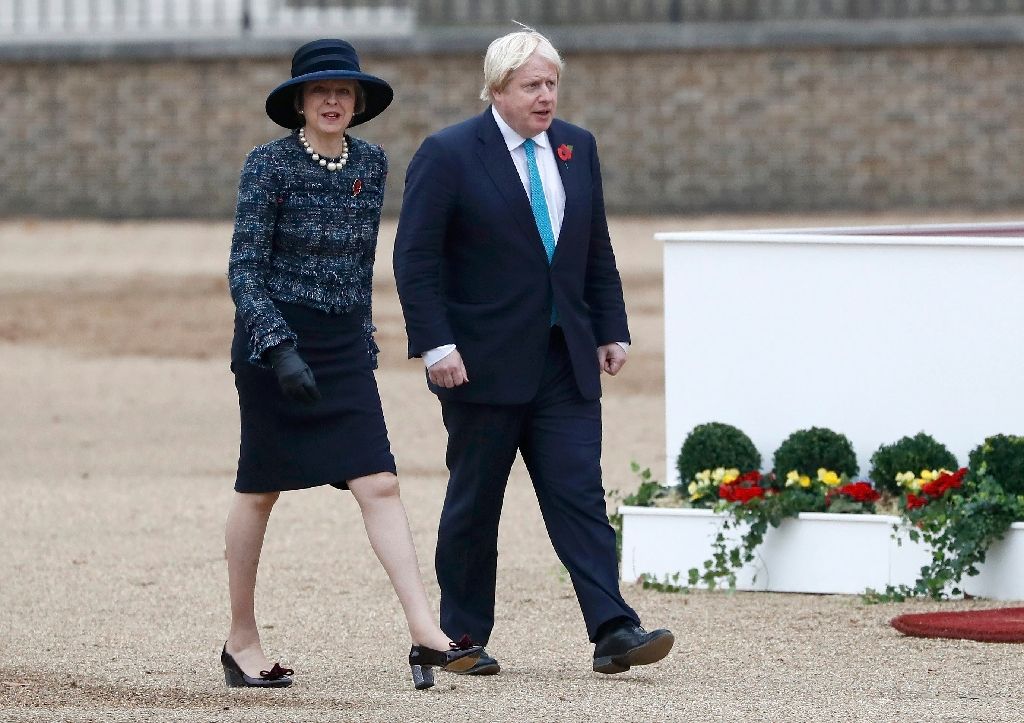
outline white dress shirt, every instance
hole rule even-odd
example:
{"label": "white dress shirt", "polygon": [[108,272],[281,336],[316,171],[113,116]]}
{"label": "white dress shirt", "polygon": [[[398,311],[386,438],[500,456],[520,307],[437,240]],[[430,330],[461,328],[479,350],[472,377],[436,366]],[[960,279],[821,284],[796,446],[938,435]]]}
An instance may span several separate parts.
{"label": "white dress shirt", "polygon": [[[564,217],[565,203],[565,192],[548,136],[545,131],[531,138],[536,146],[535,155],[553,232],[557,242]],[[492,105],[491,111],[505,142],[524,188],[528,200],[530,196],[529,173],[525,149],[523,145],[526,139],[520,135],[508,125]],[[455,344],[447,344],[422,353],[422,359],[428,368],[448,355],[457,348]],[[620,346],[628,350],[628,345],[619,341]]]}
{"label": "white dress shirt", "polygon": [[[553,232],[557,242],[564,216],[565,204],[565,192],[546,131],[531,138],[536,146],[535,155]],[[530,198],[529,174],[525,149],[523,145],[526,139],[521,136],[506,123],[492,105],[492,113],[504,139],[516,168],[528,199]]]}

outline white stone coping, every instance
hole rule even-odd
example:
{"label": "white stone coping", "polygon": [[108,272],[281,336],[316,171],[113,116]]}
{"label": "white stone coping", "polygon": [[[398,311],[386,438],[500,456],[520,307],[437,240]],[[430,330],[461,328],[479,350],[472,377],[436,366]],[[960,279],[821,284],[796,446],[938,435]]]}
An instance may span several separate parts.
{"label": "white stone coping", "polygon": [[[662,507],[628,506],[619,506],[617,510],[619,514],[637,516],[712,517],[721,517],[725,515],[708,508]],[[887,524],[898,524],[904,521],[902,516],[872,514],[813,512],[802,512],[797,515],[802,520],[841,521],[856,524],[877,524],[881,522]],[[1016,530],[1024,530],[1024,521],[1012,522],[1009,529]]]}
{"label": "white stone coping", "polygon": [[675,232],[659,232],[654,235],[654,239],[668,244],[683,243],[742,243],[775,244],[898,246],[1014,247],[1024,247],[1024,220],[1017,222],[962,224],[900,225],[880,226],[832,227],[797,229],[770,229]]}

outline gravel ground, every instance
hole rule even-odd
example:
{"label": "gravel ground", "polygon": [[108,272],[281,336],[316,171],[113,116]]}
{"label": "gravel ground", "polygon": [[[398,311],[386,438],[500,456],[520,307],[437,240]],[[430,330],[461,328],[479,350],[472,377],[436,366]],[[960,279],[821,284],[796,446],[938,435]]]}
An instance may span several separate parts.
{"label": "gravel ground", "polygon": [[[383,721],[454,718],[471,721],[825,721],[1022,721],[1024,662],[1019,645],[905,638],[887,625],[895,614],[932,609],[996,607],[987,601],[866,606],[857,597],[754,593],[657,593],[626,584],[623,591],[649,627],[670,626],[678,642],[668,660],[613,677],[596,674],[573,591],[550,547],[527,476],[518,462],[507,493],[500,542],[497,627],[488,648],[504,665],[501,676],[477,679],[441,674],[434,690],[415,692],[403,661],[409,647],[398,604],[365,538],[356,506],[348,495],[328,488],[284,494],[271,521],[258,591],[258,614],[267,651],[298,671],[293,688],[274,691],[226,690],[217,657],[228,626],[222,531],[237,457],[237,407],[227,362],[232,310],[224,277],[230,225],[177,223],[121,224],[19,221],[0,223],[0,491],[0,721]],[[630,491],[629,461],[665,468],[660,246],[650,238],[654,231],[961,220],[945,216],[615,218],[612,226],[634,332],[634,347],[623,375],[605,385],[605,486]],[[433,548],[445,481],[439,408],[423,384],[421,367],[405,358],[402,325],[389,265],[394,223],[382,229],[375,310],[383,355],[378,379],[425,581],[436,606]]]}

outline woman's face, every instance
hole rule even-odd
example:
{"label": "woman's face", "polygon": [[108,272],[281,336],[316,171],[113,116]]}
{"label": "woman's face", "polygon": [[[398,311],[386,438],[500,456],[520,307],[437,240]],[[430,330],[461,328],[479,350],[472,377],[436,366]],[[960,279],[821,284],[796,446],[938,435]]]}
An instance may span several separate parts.
{"label": "woman's face", "polygon": [[356,100],[356,81],[347,79],[329,79],[304,82],[302,107],[307,127],[321,134],[332,135],[343,133],[351,122],[355,110]]}

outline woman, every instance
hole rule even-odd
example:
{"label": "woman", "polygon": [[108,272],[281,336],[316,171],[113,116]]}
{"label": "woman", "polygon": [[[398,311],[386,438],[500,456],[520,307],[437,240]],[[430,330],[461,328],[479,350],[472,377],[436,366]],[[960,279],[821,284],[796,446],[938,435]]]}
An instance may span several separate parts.
{"label": "woman", "polygon": [[281,491],[329,484],[352,492],[360,508],[367,535],[403,606],[413,644],[409,659],[417,689],[433,686],[433,666],[460,673],[474,665],[481,651],[465,637],[455,644],[439,629],[424,592],[373,372],[378,350],[372,338],[371,309],[372,270],[388,163],[381,148],[346,134],[346,129],[374,118],[390,104],[394,92],[385,81],[361,72],[355,49],[345,41],[326,39],[304,44],[293,56],[291,78],[271,92],[265,104],[269,117],[293,133],[252,150],[243,166],[229,266],[229,283],[237,314],[231,356],[241,415],[241,445],[234,497],[227,521],[226,540],[232,625],[221,656],[228,686],[287,687],[294,672],[270,662],[263,652],[254,614],[254,591],[258,564],[268,518]]}

